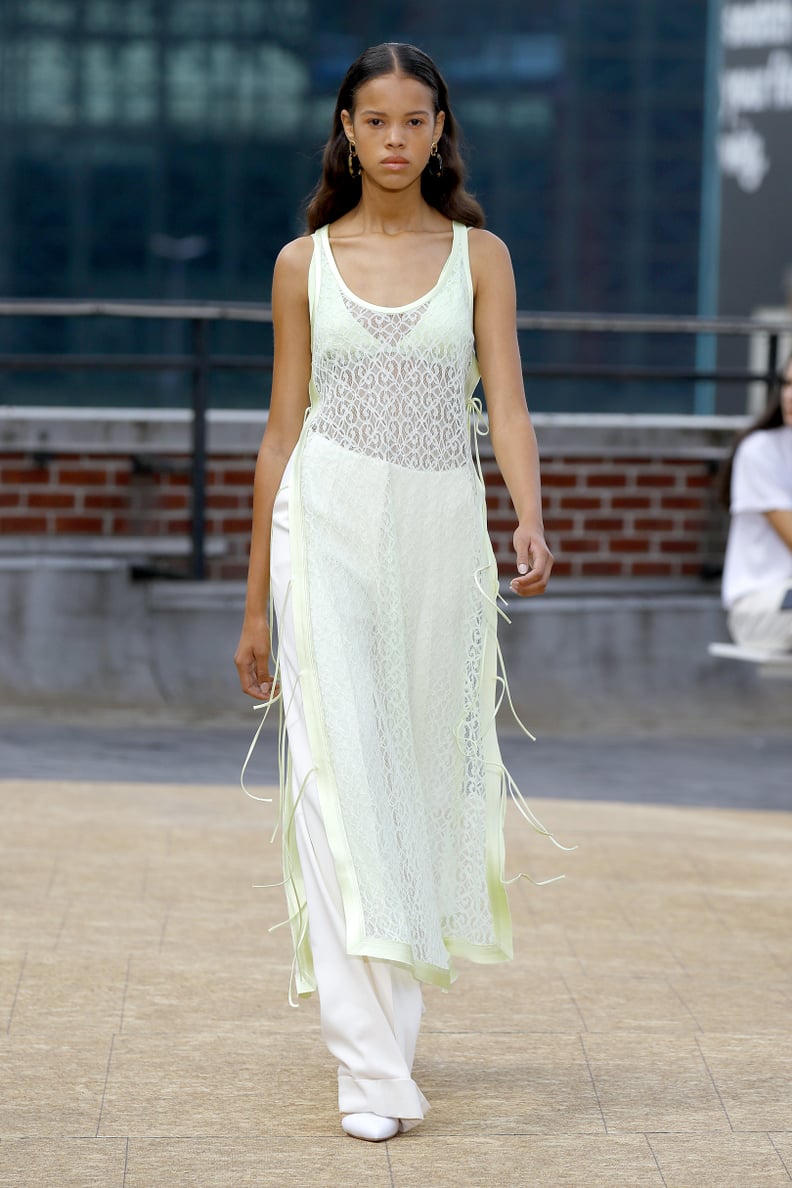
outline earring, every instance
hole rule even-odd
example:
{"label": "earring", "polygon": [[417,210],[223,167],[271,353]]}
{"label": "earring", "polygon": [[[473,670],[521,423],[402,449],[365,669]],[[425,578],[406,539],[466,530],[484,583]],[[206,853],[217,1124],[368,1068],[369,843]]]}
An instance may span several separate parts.
{"label": "earring", "polygon": [[432,144],[430,151],[430,156],[427,164],[427,168],[430,174],[437,179],[441,178],[443,171],[443,163],[442,156],[439,154],[437,141]]}
{"label": "earring", "polygon": [[349,140],[348,170],[351,177],[356,178],[360,177],[361,173],[361,168],[358,156],[357,157],[356,146],[354,140]]}

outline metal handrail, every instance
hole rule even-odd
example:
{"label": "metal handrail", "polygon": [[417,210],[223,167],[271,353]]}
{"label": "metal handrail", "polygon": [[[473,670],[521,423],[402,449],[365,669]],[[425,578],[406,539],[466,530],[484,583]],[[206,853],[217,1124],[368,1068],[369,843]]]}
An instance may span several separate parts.
{"label": "metal handrail", "polygon": [[[191,578],[205,578],[206,425],[209,373],[219,369],[269,371],[274,363],[270,355],[211,354],[208,341],[209,324],[224,321],[272,324],[272,306],[263,303],[139,300],[33,299],[0,299],[0,317],[115,317],[183,321],[191,324],[192,350],[184,354],[128,354],[0,353],[0,371],[61,370],[153,370],[189,372],[191,379],[192,439]],[[768,346],[766,366],[762,372],[728,369],[703,371],[686,368],[588,364],[523,364],[524,376],[535,379],[609,379],[621,382],[631,381],[762,382],[769,387],[777,381],[779,336],[792,333],[792,316],[786,320],[645,315],[613,315],[517,311],[517,328],[524,331],[750,336],[766,333]]]}

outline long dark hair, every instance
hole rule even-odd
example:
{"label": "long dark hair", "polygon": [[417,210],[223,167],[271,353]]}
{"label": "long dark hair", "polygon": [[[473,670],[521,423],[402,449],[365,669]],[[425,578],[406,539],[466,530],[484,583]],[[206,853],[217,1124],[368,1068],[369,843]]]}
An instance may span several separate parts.
{"label": "long dark hair", "polygon": [[727,510],[731,507],[731,481],[735,454],[738,447],[748,436],[757,431],[779,428],[785,424],[781,400],[781,391],[788,370],[792,364],[792,353],[786,361],[772,388],[766,408],[756,420],[738,435],[730,454],[721,471],[719,482],[719,493],[720,501]]}
{"label": "long dark hair", "polygon": [[350,67],[339,89],[330,136],[324,148],[322,176],[306,207],[306,221],[310,232],[336,220],[356,206],[361,197],[361,180],[350,175],[348,167],[349,144],[341,121],[342,110],[353,112],[357,92],[361,85],[373,78],[396,73],[423,83],[432,91],[435,112],[444,111],[445,119],[440,145],[443,169],[439,178],[425,169],[421,177],[421,193],[426,202],[450,219],[459,221],[469,226],[482,227],[485,221],[482,207],[465,189],[466,170],[459,149],[459,129],[450,108],[446,83],[431,58],[417,47],[403,43],[385,43],[366,50]]}

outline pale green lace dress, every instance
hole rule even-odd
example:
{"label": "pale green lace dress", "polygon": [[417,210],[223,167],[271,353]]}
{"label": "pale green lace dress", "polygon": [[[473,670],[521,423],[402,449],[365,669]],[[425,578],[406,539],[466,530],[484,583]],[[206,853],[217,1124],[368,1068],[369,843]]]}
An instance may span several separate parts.
{"label": "pale green lace dress", "polygon": [[[499,688],[496,634],[498,574],[486,527],[484,488],[470,446],[471,414],[481,407],[472,399],[479,375],[474,352],[473,299],[466,227],[454,223],[452,251],[433,290],[398,309],[375,306],[350,292],[336,267],[325,227],[315,233],[309,279],[312,344],[311,406],[294,456],[290,493],[291,591],[302,697],[320,803],[343,897],[348,953],[392,960],[410,968],[418,979],[445,987],[454,979],[452,955],[492,963],[512,956],[510,919],[504,883],[503,821],[508,777],[502,765],[493,721]],[[294,940],[296,988],[302,995],[315,989],[297,852],[290,824],[297,790],[286,771],[281,790],[286,891]]]}

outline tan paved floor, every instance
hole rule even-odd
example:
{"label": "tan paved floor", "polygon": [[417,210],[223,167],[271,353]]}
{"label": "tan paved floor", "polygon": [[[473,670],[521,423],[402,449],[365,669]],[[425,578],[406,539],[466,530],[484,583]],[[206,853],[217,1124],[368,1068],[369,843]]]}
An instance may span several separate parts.
{"label": "tan paved floor", "polygon": [[415,1074],[434,1107],[423,1126],[384,1145],[366,1145],[341,1134],[335,1109],[334,1070],[318,1036],[316,1003],[287,1006],[288,939],[265,929],[282,911],[278,893],[250,889],[277,879],[277,852],[265,842],[272,809],[249,802],[234,788],[0,781],[0,1053],[0,1185],[117,1188],[285,1186],[611,1188],[740,1188],[790,1184],[792,1174],[792,815],[548,801],[536,806],[561,836],[581,843],[575,855],[563,856],[512,820],[509,830],[511,865],[545,876],[567,868],[568,881],[538,890],[524,884],[513,890],[517,959],[508,967],[464,967],[451,995],[430,992]]}

